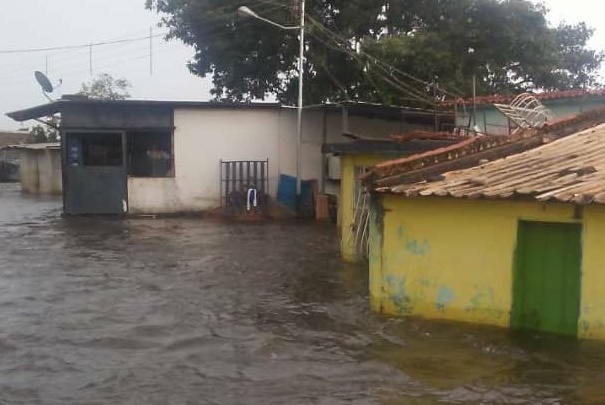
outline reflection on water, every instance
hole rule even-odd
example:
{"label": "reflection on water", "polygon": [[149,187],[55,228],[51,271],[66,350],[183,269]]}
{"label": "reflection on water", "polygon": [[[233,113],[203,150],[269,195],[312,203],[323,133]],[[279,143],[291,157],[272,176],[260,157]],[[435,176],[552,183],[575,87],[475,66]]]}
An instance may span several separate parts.
{"label": "reflection on water", "polygon": [[126,220],[82,218],[60,218],[60,202],[21,198],[14,188],[0,188],[0,404],[524,404],[605,404],[605,345],[534,335],[514,335],[498,330],[461,325],[386,318],[369,314],[366,294],[367,270],[339,262],[336,235],[332,228],[310,225],[244,225],[189,219]]}

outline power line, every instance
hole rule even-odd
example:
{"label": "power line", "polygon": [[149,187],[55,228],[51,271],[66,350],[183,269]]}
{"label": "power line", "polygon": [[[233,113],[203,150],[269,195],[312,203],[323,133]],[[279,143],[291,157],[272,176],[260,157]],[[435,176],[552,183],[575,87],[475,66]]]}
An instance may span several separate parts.
{"label": "power line", "polygon": [[[131,59],[137,60],[143,57],[149,57],[149,51],[147,46],[140,46],[134,49],[126,49],[107,55],[99,56],[95,64],[97,70],[102,69],[113,64],[117,64],[127,62]],[[89,70],[87,55],[83,55],[79,60],[69,59],[60,60],[60,62],[51,62],[50,66],[52,71],[57,75],[63,76],[81,72],[88,72]],[[21,79],[29,81],[31,79],[30,72],[17,72],[10,74],[0,76],[0,82],[4,81]],[[166,51],[176,51],[181,49],[174,47],[170,47],[170,42],[163,42],[157,46],[157,54],[162,54]],[[26,67],[31,67],[31,64]]]}
{"label": "power line", "polygon": [[[85,44],[75,45],[70,45],[50,47],[36,48],[22,49],[0,50],[0,54],[19,54],[26,53],[49,52],[61,50],[70,50],[87,48],[99,46],[111,45],[127,43],[140,41],[144,41],[149,40],[150,36],[148,35],[144,37],[141,37],[122,39]],[[169,33],[160,33],[158,34],[152,35],[152,37],[163,37]]]}
{"label": "power line", "polygon": [[[361,49],[358,52],[371,60],[377,64],[382,65],[382,67],[393,71],[409,79],[425,86],[434,86],[434,84],[418,78],[376,57]],[[309,15],[307,17],[316,27],[330,35],[340,42],[339,46],[346,46],[348,40],[339,35]],[[438,89],[445,94],[454,97],[460,97],[459,95],[451,93],[441,88]]]}
{"label": "power line", "polygon": [[[393,76],[391,72],[385,69],[384,66],[379,65],[375,66],[380,70],[374,73],[394,87],[411,95],[418,101],[425,103],[433,103],[433,101],[424,93],[399,80]],[[348,54],[361,64],[365,64],[366,63],[357,52],[350,50],[347,45],[342,43],[346,41],[341,38],[335,39],[334,37],[330,38],[336,43],[336,46],[329,44],[321,38],[311,33],[311,35],[332,49]],[[314,20],[312,20],[313,25],[319,24]],[[325,29],[321,23],[319,29]],[[369,75],[368,71],[364,70],[365,75]],[[380,91],[378,87],[374,85],[375,88]]]}
{"label": "power line", "polygon": [[[52,51],[62,53],[78,51],[86,51],[89,57],[88,51],[91,44],[85,45],[77,45],[61,46],[49,48],[40,48],[24,50],[22,51],[35,51],[33,52],[12,52],[12,54],[22,54],[30,55],[42,49],[52,49]],[[202,30],[197,34],[205,36],[212,36],[227,28],[222,22],[214,20],[212,24],[208,24],[204,25],[205,29]],[[115,40],[99,42],[95,44],[112,45],[121,45],[143,41],[148,41],[150,37],[148,36],[137,38],[127,38]],[[238,20],[238,26],[241,27],[257,23],[254,19],[248,19],[244,20]],[[272,6],[262,8],[262,12],[269,12],[283,6],[270,5]],[[0,80],[8,80],[14,77],[25,77],[25,75],[12,75],[8,75],[0,76]],[[101,57],[101,64],[95,62],[95,66],[107,66],[107,63],[103,63],[108,59],[107,57]],[[168,32],[157,34],[151,37],[167,36]],[[218,9],[229,9],[233,10],[233,6],[225,6]],[[69,60],[64,62],[73,65],[73,57]],[[57,63],[51,63],[51,67],[56,70]],[[255,0],[264,3],[271,3],[266,0]],[[164,45],[169,44],[169,42],[165,41],[159,45]],[[128,59],[121,59],[120,62],[124,62]],[[27,63],[28,67],[35,63]],[[137,57],[132,60],[142,59]],[[120,51],[120,55],[126,52]],[[83,58],[80,64],[84,64]],[[90,63],[87,59],[86,64]],[[0,67],[5,67],[5,65],[1,65]],[[85,69],[89,70],[89,66]],[[79,68],[78,72],[82,71]],[[109,58],[111,60],[114,58]]]}

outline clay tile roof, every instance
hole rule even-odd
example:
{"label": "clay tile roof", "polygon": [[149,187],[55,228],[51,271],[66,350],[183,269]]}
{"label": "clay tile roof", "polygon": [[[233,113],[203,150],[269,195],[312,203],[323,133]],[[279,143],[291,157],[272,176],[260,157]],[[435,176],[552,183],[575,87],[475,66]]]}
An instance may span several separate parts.
{"label": "clay tile roof", "polygon": [[407,185],[415,183],[429,185],[432,180],[441,180],[447,173],[457,170],[467,169],[481,164],[485,161],[495,161],[539,147],[554,139],[563,138],[605,123],[605,108],[600,108],[579,114],[571,118],[551,121],[541,128],[529,130],[517,135],[505,136],[486,136],[469,138],[453,145],[433,150],[423,153],[382,163],[376,166],[363,176],[364,184],[377,191],[401,192],[407,189]]}
{"label": "clay tile roof", "polygon": [[406,196],[446,196],[462,198],[476,198],[497,199],[528,198],[540,201],[554,201],[581,204],[605,204],[605,123],[596,127],[573,134],[536,148],[482,165],[467,169],[445,173],[440,181],[397,185],[381,190]]}

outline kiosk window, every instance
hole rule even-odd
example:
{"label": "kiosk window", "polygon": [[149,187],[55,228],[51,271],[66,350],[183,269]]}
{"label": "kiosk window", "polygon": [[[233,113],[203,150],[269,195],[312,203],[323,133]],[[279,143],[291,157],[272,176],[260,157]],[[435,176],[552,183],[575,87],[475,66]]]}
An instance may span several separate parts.
{"label": "kiosk window", "polygon": [[80,135],[82,154],[82,164],[85,166],[119,166],[123,165],[122,136],[118,133],[86,133]]}
{"label": "kiosk window", "polygon": [[133,177],[170,177],[174,176],[173,161],[172,132],[166,131],[142,132],[129,132],[127,137],[128,149],[128,174]]}

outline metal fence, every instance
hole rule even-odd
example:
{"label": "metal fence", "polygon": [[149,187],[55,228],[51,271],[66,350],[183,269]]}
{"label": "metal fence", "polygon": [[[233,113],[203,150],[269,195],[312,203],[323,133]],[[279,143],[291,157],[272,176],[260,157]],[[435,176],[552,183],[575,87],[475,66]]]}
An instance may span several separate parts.
{"label": "metal fence", "polygon": [[[267,197],[269,194],[269,159],[262,161],[253,160],[247,161],[225,161],[221,160],[221,191],[223,206],[226,212],[232,214],[247,211],[262,211],[266,209]],[[254,194],[251,194],[251,190],[254,190]],[[251,201],[251,195],[255,197]]]}

